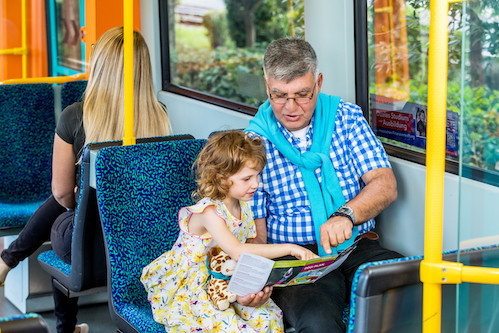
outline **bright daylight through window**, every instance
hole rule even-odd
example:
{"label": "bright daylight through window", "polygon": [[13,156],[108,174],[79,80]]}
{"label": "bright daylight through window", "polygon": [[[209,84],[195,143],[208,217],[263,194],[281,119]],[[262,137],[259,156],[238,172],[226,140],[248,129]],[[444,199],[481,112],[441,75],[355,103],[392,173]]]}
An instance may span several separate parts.
{"label": "bright daylight through window", "polygon": [[303,0],[178,0],[168,2],[169,27],[168,32],[170,68],[170,84],[219,98],[242,104],[255,108],[267,99],[263,77],[263,55],[267,45],[276,38],[287,36],[304,36]]}

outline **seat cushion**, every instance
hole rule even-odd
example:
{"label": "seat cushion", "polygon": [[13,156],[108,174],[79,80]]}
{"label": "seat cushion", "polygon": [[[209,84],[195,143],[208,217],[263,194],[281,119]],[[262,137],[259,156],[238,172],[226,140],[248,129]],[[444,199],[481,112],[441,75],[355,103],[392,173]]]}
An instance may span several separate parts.
{"label": "seat cushion", "polygon": [[31,216],[45,200],[40,201],[31,202],[23,203],[12,203],[0,202],[0,229],[16,227],[20,226],[24,226]]}
{"label": "seat cushion", "polygon": [[49,265],[54,269],[62,272],[68,276],[70,275],[71,271],[71,265],[66,263],[59,258],[55,253],[53,250],[49,250],[42,253],[38,256],[38,260],[41,261],[46,264]]}

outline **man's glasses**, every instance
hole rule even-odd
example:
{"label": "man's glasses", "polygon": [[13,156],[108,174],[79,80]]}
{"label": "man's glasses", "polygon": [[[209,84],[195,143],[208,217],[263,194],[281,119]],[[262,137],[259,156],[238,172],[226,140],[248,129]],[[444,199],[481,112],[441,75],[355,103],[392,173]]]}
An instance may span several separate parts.
{"label": "man's glasses", "polygon": [[298,104],[306,104],[310,102],[310,101],[314,96],[315,89],[317,82],[315,82],[314,87],[310,96],[299,96],[295,97],[279,96],[273,96],[270,92],[270,88],[267,83],[267,86],[269,94],[269,98],[276,104],[282,105],[286,104],[288,100],[293,100]]}

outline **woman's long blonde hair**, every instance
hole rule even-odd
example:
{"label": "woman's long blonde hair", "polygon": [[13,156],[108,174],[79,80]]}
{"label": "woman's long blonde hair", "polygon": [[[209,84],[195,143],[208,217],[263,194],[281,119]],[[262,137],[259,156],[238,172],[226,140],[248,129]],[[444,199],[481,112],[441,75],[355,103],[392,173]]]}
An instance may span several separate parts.
{"label": "woman's long blonde hair", "polygon": [[[84,98],[83,113],[83,123],[86,137],[85,144],[102,141],[121,140],[124,135],[124,58],[123,54],[124,42],[123,27],[115,27],[105,32],[93,46],[90,57],[90,72]],[[155,96],[153,85],[151,63],[147,45],[142,35],[134,30],[134,136],[140,138],[167,135],[171,134],[171,126],[165,109]]]}

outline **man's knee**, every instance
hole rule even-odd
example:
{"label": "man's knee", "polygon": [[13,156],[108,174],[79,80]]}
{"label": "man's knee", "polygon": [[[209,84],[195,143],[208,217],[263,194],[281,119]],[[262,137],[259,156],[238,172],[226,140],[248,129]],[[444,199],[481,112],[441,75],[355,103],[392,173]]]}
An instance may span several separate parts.
{"label": "man's knee", "polygon": [[305,333],[321,333],[325,332],[338,333],[344,333],[346,329],[346,326],[342,319],[342,309],[335,311],[337,313],[329,313],[329,311],[317,311],[317,309],[314,311],[308,311],[299,315],[295,318],[295,322],[292,326],[294,327],[296,332]]}
{"label": "man's knee", "polygon": [[284,311],[285,320],[298,332],[345,332],[345,324],[343,323],[344,297],[331,297],[323,300],[317,294],[315,300],[309,298],[296,306],[288,312]]}

